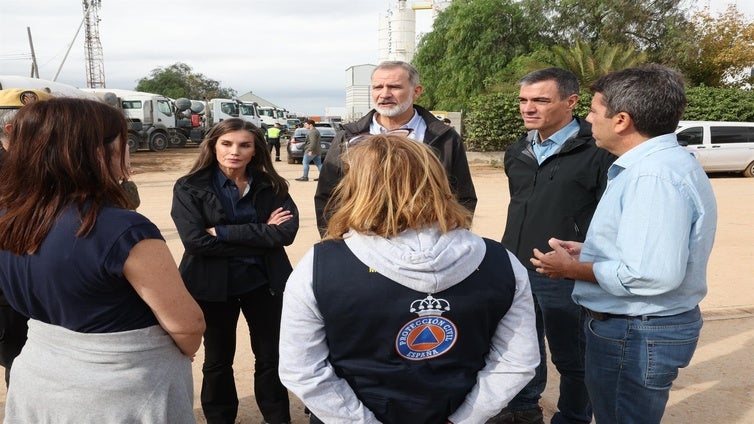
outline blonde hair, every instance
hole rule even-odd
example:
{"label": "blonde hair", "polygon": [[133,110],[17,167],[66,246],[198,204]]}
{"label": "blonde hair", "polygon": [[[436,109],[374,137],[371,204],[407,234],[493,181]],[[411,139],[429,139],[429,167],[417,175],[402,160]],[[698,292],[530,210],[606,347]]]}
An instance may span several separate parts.
{"label": "blonde hair", "polygon": [[438,159],[428,146],[402,136],[394,135],[374,135],[346,148],[342,157],[345,175],[336,188],[333,197],[326,207],[335,211],[329,222],[325,238],[340,239],[350,228],[357,232],[389,238],[409,229],[417,230],[436,225],[444,232],[460,228],[470,228],[472,214],[458,202],[451,190],[446,172]]}

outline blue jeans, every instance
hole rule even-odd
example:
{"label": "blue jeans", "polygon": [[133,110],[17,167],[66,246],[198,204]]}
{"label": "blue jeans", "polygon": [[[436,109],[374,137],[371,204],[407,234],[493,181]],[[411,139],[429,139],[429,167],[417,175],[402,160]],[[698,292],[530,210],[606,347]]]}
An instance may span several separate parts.
{"label": "blue jeans", "polygon": [[591,423],[592,412],[588,393],[584,381],[584,354],[585,350],[583,328],[585,314],[581,308],[572,301],[571,296],[574,285],[574,280],[549,278],[529,269],[529,277],[534,298],[536,326],[540,352],[540,364],[536,370],[535,376],[514,398],[509,404],[509,409],[515,411],[536,408],[546,385],[547,379],[547,354],[545,346],[545,336],[550,350],[552,361],[560,375],[558,409],[550,423]]}
{"label": "blue jeans", "polygon": [[687,312],[667,317],[611,318],[601,322],[589,317],[585,322],[586,344],[586,383],[592,398],[596,422],[602,424],[652,424],[661,422],[672,384],[678,374],[678,369],[687,366],[695,350],[702,325],[701,311],[697,307]]}
{"label": "blue jeans", "polygon": [[308,153],[304,153],[302,161],[303,165],[303,177],[308,179],[309,167],[310,162],[314,162],[318,169],[318,171],[321,171],[322,164],[321,163],[321,156],[317,155],[309,156]]}

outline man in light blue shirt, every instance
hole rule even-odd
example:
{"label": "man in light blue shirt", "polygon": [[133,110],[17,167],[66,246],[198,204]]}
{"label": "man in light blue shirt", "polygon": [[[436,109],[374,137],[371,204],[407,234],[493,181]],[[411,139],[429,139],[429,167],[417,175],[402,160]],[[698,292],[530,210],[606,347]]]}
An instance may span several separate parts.
{"label": "man in light blue shirt", "polygon": [[587,311],[586,334],[586,381],[597,423],[660,423],[673,381],[681,368],[688,364],[695,350],[702,324],[699,303],[706,294],[706,269],[716,230],[717,210],[711,184],[697,161],[678,145],[674,131],[687,103],[682,78],[677,72],[657,64],[614,72],[600,79],[591,87],[594,94],[590,113],[587,117],[598,145],[619,157],[608,170],[608,185],[598,205],[584,243],[550,239],[551,251],[545,254],[535,248],[532,262],[540,273],[553,277],[577,279],[572,298]]}

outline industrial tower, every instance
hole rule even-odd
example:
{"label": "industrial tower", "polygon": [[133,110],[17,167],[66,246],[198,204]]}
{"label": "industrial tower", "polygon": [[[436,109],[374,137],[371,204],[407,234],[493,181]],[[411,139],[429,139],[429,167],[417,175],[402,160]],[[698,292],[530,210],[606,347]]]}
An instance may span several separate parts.
{"label": "industrial tower", "polygon": [[417,42],[415,10],[432,10],[433,20],[439,12],[445,9],[451,4],[452,0],[399,0],[391,0],[388,12],[380,17],[378,29],[378,62],[389,60],[399,60],[411,63],[415,52]]}
{"label": "industrial tower", "polygon": [[99,34],[99,9],[101,5],[101,0],[82,0],[84,12],[85,34],[85,52],[87,88],[106,88],[105,79],[103,51]]}

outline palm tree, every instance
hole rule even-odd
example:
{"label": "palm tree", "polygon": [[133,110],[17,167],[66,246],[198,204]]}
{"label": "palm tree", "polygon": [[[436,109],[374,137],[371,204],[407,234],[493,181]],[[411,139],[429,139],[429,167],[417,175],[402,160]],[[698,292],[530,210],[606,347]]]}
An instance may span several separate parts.
{"label": "palm tree", "polygon": [[554,46],[552,49],[554,65],[571,71],[576,74],[582,87],[587,87],[602,76],[614,71],[636,66],[646,62],[647,56],[646,52],[637,52],[634,47],[623,45],[610,45],[606,43],[599,43],[594,51],[587,42],[579,40],[571,47]]}

